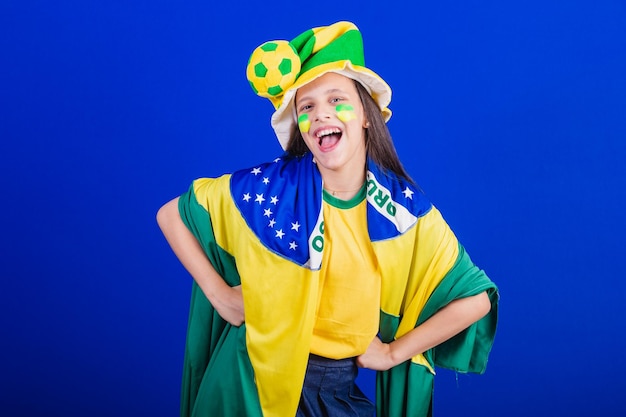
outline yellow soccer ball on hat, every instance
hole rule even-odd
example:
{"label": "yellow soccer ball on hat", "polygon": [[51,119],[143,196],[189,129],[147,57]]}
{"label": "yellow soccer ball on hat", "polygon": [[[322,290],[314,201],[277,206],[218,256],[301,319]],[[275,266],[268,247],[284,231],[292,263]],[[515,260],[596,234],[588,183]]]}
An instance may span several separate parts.
{"label": "yellow soccer ball on hat", "polygon": [[247,77],[253,90],[260,96],[271,99],[282,95],[295,81],[301,68],[300,59],[295,49],[289,42],[282,40],[270,41],[261,45],[254,50],[249,60],[247,70]]}

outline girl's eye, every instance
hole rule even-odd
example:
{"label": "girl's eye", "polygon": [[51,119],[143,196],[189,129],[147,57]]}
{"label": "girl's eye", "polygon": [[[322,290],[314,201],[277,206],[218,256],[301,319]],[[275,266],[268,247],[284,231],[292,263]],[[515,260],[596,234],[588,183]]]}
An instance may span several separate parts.
{"label": "girl's eye", "polygon": [[331,103],[336,103],[343,100],[341,99],[343,98],[337,97],[331,99]]}
{"label": "girl's eye", "polygon": [[306,104],[308,105],[304,105],[300,107],[300,111],[302,111],[300,112],[308,110],[313,106]]}

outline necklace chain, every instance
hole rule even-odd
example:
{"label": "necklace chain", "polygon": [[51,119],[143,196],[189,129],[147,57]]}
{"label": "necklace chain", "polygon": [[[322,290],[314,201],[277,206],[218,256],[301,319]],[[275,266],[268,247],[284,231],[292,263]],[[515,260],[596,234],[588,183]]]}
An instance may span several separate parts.
{"label": "necklace chain", "polygon": [[328,188],[324,187],[326,190],[327,191],[331,193],[331,195],[335,196],[338,193],[350,193],[355,192],[361,189],[362,188],[362,184],[361,186],[355,189],[349,190],[332,190]]}

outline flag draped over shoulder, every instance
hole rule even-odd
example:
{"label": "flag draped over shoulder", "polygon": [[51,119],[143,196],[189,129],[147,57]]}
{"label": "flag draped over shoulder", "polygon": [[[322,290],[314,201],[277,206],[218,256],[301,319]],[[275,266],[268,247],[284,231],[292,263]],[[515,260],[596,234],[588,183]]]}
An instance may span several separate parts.
{"label": "flag draped over shoulder", "polygon": [[[300,158],[287,157],[217,178],[196,180],[178,202],[181,218],[200,243],[212,264],[230,286],[243,285],[245,324],[237,328],[223,321],[194,282],[192,294],[185,356],[181,416],[295,416],[306,368],[319,288],[318,279],[324,248],[324,221],[322,213],[322,179],[310,154]],[[367,215],[368,231],[381,273],[381,337],[386,343],[404,335],[451,301],[487,291],[492,301],[492,310],[487,316],[447,342],[377,376],[377,407],[379,416],[427,416],[431,411],[433,368],[440,365],[462,372],[483,372],[493,341],[497,316],[497,289],[484,273],[473,264],[437,210],[416,187],[392,174],[383,172],[369,160],[367,176]]]}

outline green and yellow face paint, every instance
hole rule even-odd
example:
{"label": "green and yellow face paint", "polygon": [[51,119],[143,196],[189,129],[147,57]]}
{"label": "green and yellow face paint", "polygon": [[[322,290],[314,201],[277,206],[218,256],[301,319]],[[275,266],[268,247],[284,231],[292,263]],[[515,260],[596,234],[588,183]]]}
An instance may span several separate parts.
{"label": "green and yellow face paint", "polygon": [[345,123],[351,120],[353,120],[357,118],[357,116],[352,105],[348,104],[338,104],[335,109],[337,113],[337,116],[339,120]]}
{"label": "green and yellow face paint", "polygon": [[301,114],[298,118],[298,125],[301,132],[302,133],[308,133],[310,129],[311,123],[308,114],[304,113],[305,114]]}
{"label": "green and yellow face paint", "polygon": [[[338,119],[344,123],[357,119],[357,116],[352,105],[348,104],[340,104],[335,107],[336,114]],[[303,113],[298,118],[298,124],[299,128],[302,133],[308,133],[311,126],[311,122],[307,113]]]}

